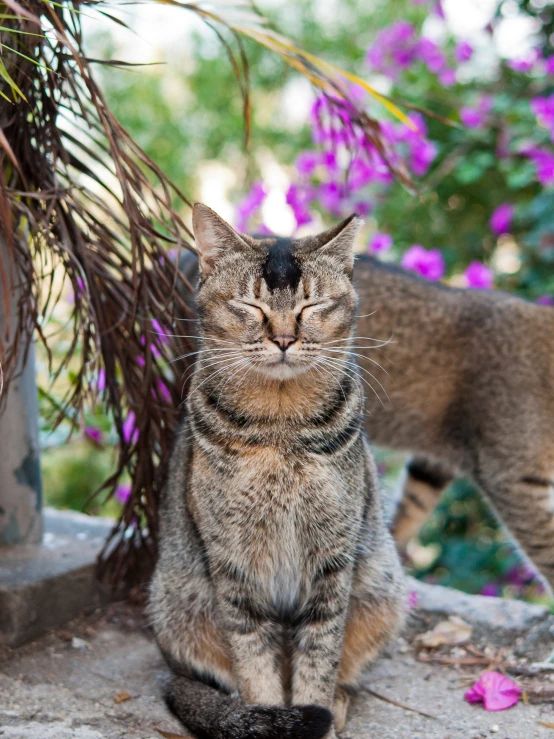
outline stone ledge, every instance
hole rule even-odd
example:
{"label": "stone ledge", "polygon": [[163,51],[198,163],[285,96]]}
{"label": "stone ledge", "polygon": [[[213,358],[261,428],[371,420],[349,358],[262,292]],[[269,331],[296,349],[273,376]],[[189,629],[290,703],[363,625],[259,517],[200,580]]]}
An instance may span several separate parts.
{"label": "stone ledge", "polygon": [[84,610],[98,605],[106,598],[94,578],[95,561],[113,524],[112,520],[95,518],[71,511],[62,511],[46,508],[44,512],[44,532],[41,545],[21,545],[0,548],[0,643],[9,646],[18,646],[45,633],[48,629],[61,626]]}

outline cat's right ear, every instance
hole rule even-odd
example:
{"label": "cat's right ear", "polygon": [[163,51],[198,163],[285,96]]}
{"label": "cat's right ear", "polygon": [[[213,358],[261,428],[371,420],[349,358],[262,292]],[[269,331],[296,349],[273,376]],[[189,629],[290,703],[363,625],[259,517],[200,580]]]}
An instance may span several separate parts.
{"label": "cat's right ear", "polygon": [[210,208],[200,203],[195,203],[193,210],[193,228],[196,246],[198,254],[200,271],[204,278],[211,273],[218,258],[225,252],[232,250],[244,250],[248,248],[247,244],[235,230],[221,218]]}

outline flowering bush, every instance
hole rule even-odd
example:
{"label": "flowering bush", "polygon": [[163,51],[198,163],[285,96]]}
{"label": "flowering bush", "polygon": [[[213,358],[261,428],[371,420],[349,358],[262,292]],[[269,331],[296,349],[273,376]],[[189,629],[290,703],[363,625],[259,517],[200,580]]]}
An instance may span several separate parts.
{"label": "flowering bush", "polygon": [[[348,110],[330,110],[324,98],[316,98],[307,121],[313,144],[296,157],[286,199],[294,216],[297,233],[315,220],[331,221],[355,211],[368,219],[368,252],[396,261],[431,280],[452,279],[456,285],[485,289],[495,286],[514,291],[541,302],[554,291],[554,225],[550,215],[554,206],[554,94],[550,93],[554,79],[554,56],[543,56],[541,48],[534,48],[512,60],[499,59],[495,74],[480,75],[479,54],[469,39],[454,40],[443,20],[441,44],[425,35],[409,18],[412,11],[422,22],[421,7],[411,10],[407,3],[405,17],[378,31],[365,53],[358,73],[386,79],[393,100],[408,99],[419,110],[432,108],[439,118],[412,111],[406,123],[386,121],[380,125],[389,147],[381,152],[354,129],[337,125],[348,120]],[[260,223],[261,198],[254,196],[264,188],[258,181],[239,209],[238,227]],[[386,161],[398,167],[403,162],[416,184],[418,195],[410,195],[391,175]],[[358,88],[351,92],[360,99],[366,94]],[[492,38],[498,18],[487,29]],[[434,9],[434,29],[441,22]]]}

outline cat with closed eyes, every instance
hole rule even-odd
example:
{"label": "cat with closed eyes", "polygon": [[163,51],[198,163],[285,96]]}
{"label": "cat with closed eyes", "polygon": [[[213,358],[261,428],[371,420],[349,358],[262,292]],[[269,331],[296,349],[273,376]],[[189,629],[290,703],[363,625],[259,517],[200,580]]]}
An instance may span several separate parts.
{"label": "cat with closed eyes", "polygon": [[160,512],[160,553],[150,593],[150,610],[156,638],[172,672],[164,690],[167,703],[184,725],[200,739],[318,739],[334,739],[344,726],[348,702],[361,673],[398,632],[404,620],[404,579],[393,540],[385,524],[375,466],[363,432],[364,387],[350,351],[358,302],[352,282],[353,242],[361,221],[354,216],[319,236],[300,239],[256,239],[237,233],[206,206],[196,204],[192,219],[201,272],[196,296],[200,352],[191,383],[183,427],[177,437]]}
{"label": "cat with closed eyes", "polygon": [[[456,477],[465,477],[475,484],[552,588],[554,577],[554,308],[538,305],[500,291],[459,289],[431,282],[401,268],[383,263],[367,255],[357,255],[353,276],[359,302],[355,343],[348,350],[358,361],[361,374],[374,389],[367,388],[365,426],[368,439],[377,445],[411,453],[393,525],[393,533],[401,549],[429,516],[446,487]],[[180,257],[180,270],[194,282],[198,259],[189,251]],[[337,346],[327,353],[336,358],[347,358]]]}

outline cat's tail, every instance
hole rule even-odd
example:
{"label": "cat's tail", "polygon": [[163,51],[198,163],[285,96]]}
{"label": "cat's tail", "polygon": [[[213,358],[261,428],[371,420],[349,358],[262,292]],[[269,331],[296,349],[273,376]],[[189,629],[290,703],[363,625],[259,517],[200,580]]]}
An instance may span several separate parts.
{"label": "cat's tail", "polygon": [[332,721],[332,714],[328,709],[314,705],[282,707],[249,705],[243,704],[238,697],[226,695],[204,683],[178,675],[172,675],[165,685],[165,699],[169,708],[186,727],[200,739],[292,739],[322,739],[330,729]]}

